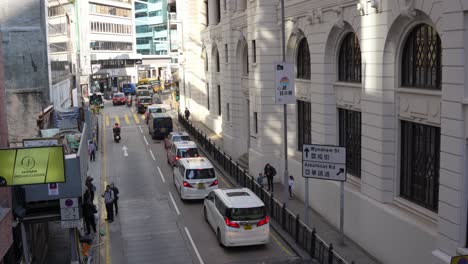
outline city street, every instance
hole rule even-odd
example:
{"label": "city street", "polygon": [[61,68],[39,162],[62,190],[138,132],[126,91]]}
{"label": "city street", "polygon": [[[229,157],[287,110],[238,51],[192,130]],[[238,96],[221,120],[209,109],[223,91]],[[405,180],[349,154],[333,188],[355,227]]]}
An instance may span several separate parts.
{"label": "city street", "polygon": [[[297,258],[293,252],[271,228],[270,243],[264,246],[257,246],[233,248],[223,248],[218,245],[215,234],[203,217],[203,201],[181,201],[173,183],[172,168],[166,163],[166,153],[161,140],[152,140],[148,133],[148,128],[141,115],[127,106],[112,106],[112,102],[106,102],[105,107],[101,113],[102,137],[102,155],[101,159],[103,171],[102,184],[114,183],[119,189],[119,213],[111,224],[104,221],[105,212],[101,212],[101,225],[108,235],[103,238],[104,243],[101,247],[101,263],[155,263],[155,259],[160,263],[189,263],[296,263]],[[115,143],[112,137],[112,125],[117,122],[122,126],[122,141]],[[221,189],[233,187],[231,183],[217,171]]]}

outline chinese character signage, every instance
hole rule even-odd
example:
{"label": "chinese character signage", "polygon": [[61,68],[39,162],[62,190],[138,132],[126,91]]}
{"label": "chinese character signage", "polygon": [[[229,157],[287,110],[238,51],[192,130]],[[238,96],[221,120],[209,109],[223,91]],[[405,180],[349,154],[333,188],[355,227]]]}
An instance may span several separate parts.
{"label": "chinese character signage", "polygon": [[283,62],[275,64],[275,104],[292,104],[296,103],[295,90],[295,82],[294,69],[294,65]]}
{"label": "chinese character signage", "polygon": [[305,144],[303,147],[303,177],[325,179],[325,180],[346,181],[346,149],[343,147],[309,144]]}

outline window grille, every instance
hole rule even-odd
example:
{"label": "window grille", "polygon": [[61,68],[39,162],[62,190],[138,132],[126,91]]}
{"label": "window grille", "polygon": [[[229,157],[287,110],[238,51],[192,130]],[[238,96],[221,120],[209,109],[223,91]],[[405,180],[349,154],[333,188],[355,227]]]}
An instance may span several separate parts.
{"label": "window grille", "polygon": [[441,73],[442,69],[441,62],[442,54],[440,37],[434,28],[426,24],[420,24],[414,28],[408,36],[404,46],[402,57],[402,86],[409,87],[433,89],[441,89]]}
{"label": "window grille", "polygon": [[338,108],[339,120],[339,145],[346,148],[346,165],[347,173],[359,178],[361,177],[361,112]]}
{"label": "window grille", "polygon": [[310,80],[311,78],[311,69],[310,56],[308,44],[307,40],[304,37],[300,42],[298,46],[297,56],[296,60],[297,76],[298,79],[306,79]]}
{"label": "window grille", "polygon": [[339,81],[350,82],[361,82],[361,53],[360,48],[359,41],[357,37],[354,33],[348,33],[343,40],[340,49],[338,63],[338,77]]}
{"label": "window grille", "polygon": [[439,211],[438,210],[439,166],[440,166],[440,128],[406,121],[401,121],[401,142],[400,187],[400,196],[408,200],[435,212]]}

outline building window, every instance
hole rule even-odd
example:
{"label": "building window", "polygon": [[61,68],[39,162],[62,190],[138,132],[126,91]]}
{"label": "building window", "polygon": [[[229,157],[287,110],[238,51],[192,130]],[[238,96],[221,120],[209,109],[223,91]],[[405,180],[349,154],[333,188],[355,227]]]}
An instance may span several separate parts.
{"label": "building window", "polygon": [[207,72],[208,72],[208,59],[206,51],[203,48],[202,53],[202,58],[204,65],[204,71]]}
{"label": "building window", "polygon": [[226,105],[226,117],[227,121],[230,121],[231,117],[230,119],[230,105],[228,102]]}
{"label": "building window", "polygon": [[58,16],[66,14],[66,10],[63,5],[59,4],[61,5],[53,6],[48,8],[48,17],[51,17]]}
{"label": "building window", "polygon": [[130,43],[124,42],[117,42],[99,41],[93,41],[89,43],[92,50],[105,50],[124,51],[132,51],[133,43],[129,42]]}
{"label": "building window", "polygon": [[216,24],[219,24],[221,21],[221,2],[220,0],[216,0],[216,5],[217,3],[216,10]]}
{"label": "building window", "polygon": [[127,9],[110,6],[98,4],[90,3],[90,9],[91,13],[94,13],[108,15],[118,16],[130,18],[132,14],[130,13],[132,13],[130,9]]}
{"label": "building window", "polygon": [[435,212],[438,212],[439,165],[440,161],[440,128],[432,126],[424,125],[412,122],[401,121],[401,143],[400,196],[408,200]]}
{"label": "building window", "polygon": [[352,32],[347,34],[344,38],[340,48],[338,64],[338,77],[339,81],[350,82],[361,82],[361,53],[360,48],[359,41],[356,35]]}
{"label": "building window", "polygon": [[221,116],[221,86],[219,85],[217,86],[218,104],[218,115]]}
{"label": "building window", "polygon": [[220,63],[218,50],[216,49],[215,55],[216,65],[216,72],[220,72]]}
{"label": "building window", "polygon": [[361,177],[361,112],[354,111],[338,108],[339,120],[339,145],[346,148],[346,165],[347,173],[359,178]]}
{"label": "building window", "polygon": [[297,100],[297,149],[298,151],[302,151],[303,145],[306,144],[310,144],[311,142],[311,103],[309,102],[304,101],[300,100]]}
{"label": "building window", "polygon": [[228,44],[225,44],[225,63],[228,63],[228,56],[229,58],[228,53]]}
{"label": "building window", "polygon": [[256,112],[254,112],[254,130],[255,134],[258,134],[258,113]]}
{"label": "building window", "polygon": [[408,36],[405,43],[402,58],[402,86],[409,87],[435,89],[441,89],[441,63],[442,53],[440,37],[434,28],[426,24],[422,24],[415,27]]}
{"label": "building window", "polygon": [[209,9],[208,0],[206,0],[204,1],[205,19],[206,27],[209,26]]}
{"label": "building window", "polygon": [[252,54],[253,52],[252,56],[253,54],[252,60],[253,58],[253,63],[256,63],[256,40],[252,40]]}
{"label": "building window", "polygon": [[248,47],[246,44],[243,49],[242,58],[242,71],[243,75],[248,75],[249,73],[249,69],[248,52]]}
{"label": "building window", "polygon": [[210,92],[209,85],[207,82],[206,87],[207,103],[207,110],[210,110]]}
{"label": "building window", "polygon": [[305,79],[310,80],[311,78],[311,69],[310,56],[308,44],[306,38],[302,38],[298,46],[296,61],[297,74],[297,78],[300,79]]}

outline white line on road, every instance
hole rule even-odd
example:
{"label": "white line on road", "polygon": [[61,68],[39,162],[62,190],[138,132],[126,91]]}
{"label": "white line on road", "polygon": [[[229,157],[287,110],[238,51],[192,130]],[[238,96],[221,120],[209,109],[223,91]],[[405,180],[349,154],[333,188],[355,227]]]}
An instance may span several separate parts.
{"label": "white line on road", "polygon": [[145,136],[144,135],[144,140],[146,144],[146,145],[150,145],[149,144]]}
{"label": "white line on road", "polygon": [[155,161],[155,157],[151,149],[149,151],[151,156],[154,161]]}
{"label": "white line on road", "polygon": [[177,214],[180,215],[180,212],[176,204],[172,194],[173,193],[169,192],[170,197],[175,209]]}
{"label": "white line on road", "polygon": [[139,128],[139,129],[142,134],[143,134],[143,131],[140,125]]}
{"label": "white line on road", "polygon": [[157,167],[163,182],[165,183],[166,182],[163,174],[159,166]]}
{"label": "white line on road", "polygon": [[188,237],[192,245],[197,256],[200,263],[200,264],[204,264],[204,263],[196,246],[193,240],[187,227],[184,227]]}
{"label": "white line on road", "polygon": [[134,109],[132,108],[131,107],[131,112],[134,113]]}

